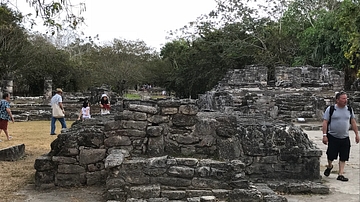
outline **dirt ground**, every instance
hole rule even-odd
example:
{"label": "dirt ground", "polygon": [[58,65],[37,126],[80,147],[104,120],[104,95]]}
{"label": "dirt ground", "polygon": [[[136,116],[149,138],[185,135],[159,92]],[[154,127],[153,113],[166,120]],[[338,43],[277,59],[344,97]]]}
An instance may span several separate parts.
{"label": "dirt ground", "polygon": [[[335,162],[333,171],[329,177],[323,177],[325,185],[329,186],[331,193],[328,195],[285,195],[289,202],[315,202],[319,201],[334,202],[346,201],[347,202],[360,202],[360,186],[359,179],[360,181],[359,164],[360,160],[359,145],[354,142],[354,136],[353,132],[350,132],[352,146],[351,148],[350,161],[346,164],[345,171],[345,176],[349,178],[349,182],[343,182],[336,180],[338,169]],[[16,194],[23,196],[23,200],[18,200],[14,202],[20,202],[24,201],[29,202],[61,202],[65,201],[70,202],[97,202],[106,201],[105,192],[105,188],[97,187],[86,187],[66,189],[64,188],[60,188],[42,191],[36,191],[33,185],[29,185]],[[310,139],[314,141],[323,152],[321,159],[321,176],[326,166],[326,145],[322,144],[322,131],[305,131],[308,135]]]}

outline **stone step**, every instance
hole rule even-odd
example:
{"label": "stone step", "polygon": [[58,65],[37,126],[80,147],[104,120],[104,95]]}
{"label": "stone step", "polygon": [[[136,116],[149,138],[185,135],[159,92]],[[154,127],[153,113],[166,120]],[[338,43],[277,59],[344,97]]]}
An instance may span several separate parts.
{"label": "stone step", "polygon": [[108,190],[107,198],[108,202],[113,202],[122,201],[130,202],[134,201],[155,202],[169,201],[178,202],[182,201],[187,202],[191,201],[198,202],[208,202],[233,201],[240,198],[244,201],[263,201],[282,202],[286,202],[286,198],[277,194],[264,183],[254,184],[250,189],[239,189],[227,190],[223,189],[203,190],[161,190],[160,185],[138,186],[130,187],[128,193],[121,189],[114,189]]}

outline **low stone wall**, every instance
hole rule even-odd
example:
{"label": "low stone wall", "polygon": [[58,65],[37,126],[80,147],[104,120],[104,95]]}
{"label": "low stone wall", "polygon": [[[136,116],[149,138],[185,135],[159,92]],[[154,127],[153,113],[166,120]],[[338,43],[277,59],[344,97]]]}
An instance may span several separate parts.
{"label": "low stone wall", "polygon": [[[225,188],[232,193],[246,193],[250,196],[253,190],[248,187],[250,181],[262,179],[275,179],[320,180],[319,159],[322,151],[315,147],[300,128],[273,123],[239,122],[236,116],[213,112],[198,112],[195,100],[174,100],[138,101],[124,101],[124,110],[114,115],[100,116],[81,122],[75,122],[73,126],[59,135],[51,145],[51,150],[48,154],[38,158],[35,162],[35,185],[39,188],[102,184],[108,187],[108,200],[147,196],[153,197],[171,190],[174,180],[180,184],[173,189],[186,190],[178,194],[188,198],[191,190],[206,190],[209,195],[212,190]],[[157,194],[147,191],[149,184],[155,184],[151,189]]]}

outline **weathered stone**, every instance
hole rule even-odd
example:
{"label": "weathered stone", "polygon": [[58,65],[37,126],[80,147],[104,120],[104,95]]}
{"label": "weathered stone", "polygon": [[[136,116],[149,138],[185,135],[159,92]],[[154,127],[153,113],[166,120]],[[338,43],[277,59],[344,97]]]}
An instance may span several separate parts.
{"label": "weathered stone", "polygon": [[77,159],[73,157],[69,157],[57,156],[53,156],[52,159],[52,161],[57,162],[59,164],[73,164],[77,162]]}
{"label": "weathered stone", "polygon": [[58,170],[57,168],[58,173],[70,174],[73,173],[83,173],[85,172],[85,168],[79,165],[67,164],[62,164],[58,165]]}
{"label": "weathered stone", "polygon": [[62,187],[76,186],[80,186],[85,184],[86,182],[86,178],[85,173],[79,174],[61,174],[59,173],[55,175],[55,185]]}
{"label": "weathered stone", "polygon": [[148,139],[147,154],[151,156],[159,156],[164,155],[164,138],[163,136],[159,136],[157,137],[149,137]]}
{"label": "weathered stone", "polygon": [[[196,190],[192,189],[194,190],[186,190],[188,196],[191,197],[196,197],[207,196],[212,195],[212,192],[209,190],[204,190],[198,189],[200,190]],[[200,198],[199,199],[200,201]]]}
{"label": "weathered stone", "polygon": [[198,121],[197,117],[195,116],[186,115],[180,114],[175,114],[174,116],[173,114],[172,123],[176,126],[191,126],[195,125]]}
{"label": "weathered stone", "polygon": [[129,110],[134,111],[142,112],[150,114],[156,114],[158,111],[159,110],[155,107],[140,105],[130,104],[128,108]]}
{"label": "weathered stone", "polygon": [[121,127],[125,129],[132,129],[141,130],[145,130],[146,126],[147,126],[147,122],[143,121],[136,121],[128,120],[130,121],[124,120],[122,120],[121,123]]}
{"label": "weathered stone", "polygon": [[178,178],[170,177],[158,177],[153,179],[154,183],[158,183],[162,185],[176,187],[186,187],[191,185],[191,180],[189,179]]}
{"label": "weathered stone", "polygon": [[119,152],[117,153],[112,153],[107,156],[105,162],[105,168],[108,169],[119,166],[123,163],[124,159],[124,157],[125,157],[123,153]]}
{"label": "weathered stone", "polygon": [[102,171],[88,172],[86,174],[86,181],[87,179],[86,184],[89,185],[101,185],[105,183],[107,174],[105,170],[100,170]]}
{"label": "weathered stone", "polygon": [[109,122],[106,122],[108,123],[104,124],[104,131],[116,130],[121,129],[121,121],[113,121]]}
{"label": "weathered stone", "polygon": [[192,166],[196,166],[199,161],[198,159],[194,158],[177,158],[175,159],[177,164],[177,165]]}
{"label": "weathered stone", "polygon": [[190,178],[194,177],[194,174],[195,172],[193,168],[186,167],[172,166],[168,169],[168,174],[171,176],[186,178]]}
{"label": "weathered stone", "polygon": [[130,197],[135,198],[140,198],[146,199],[160,197],[160,186],[158,185],[152,185],[150,186],[140,186],[134,187],[134,186],[130,188],[129,193]]}
{"label": "weathered stone", "polygon": [[103,162],[98,162],[94,164],[89,164],[87,167],[88,171],[92,172],[97,171],[104,170],[105,168],[105,166]]}
{"label": "weathered stone", "polygon": [[181,105],[179,108],[179,113],[190,115],[195,115],[198,113],[198,109],[199,110],[197,106],[193,105]]}
{"label": "weathered stone", "polygon": [[81,165],[85,165],[95,163],[101,161],[103,161],[105,157],[106,151],[105,149],[83,149],[80,151],[79,158],[79,162]]}
{"label": "weathered stone", "polygon": [[107,138],[104,140],[104,144],[107,148],[111,147],[122,146],[126,146],[131,145],[131,141],[129,137],[127,136],[114,136]]}
{"label": "weathered stone", "polygon": [[18,145],[17,145],[1,149],[0,150],[0,161],[14,161],[18,160],[24,156],[25,154],[25,146],[24,144],[20,144]]}
{"label": "weathered stone", "polygon": [[127,129],[126,129],[121,129],[123,130],[117,130],[113,135],[129,136],[130,137],[145,137],[146,135],[146,131],[144,130]]}
{"label": "weathered stone", "polygon": [[36,159],[34,164],[34,168],[38,171],[46,171],[51,170],[55,168],[55,165],[53,161],[52,162],[52,157],[50,156],[45,155],[41,156]]}
{"label": "weathered stone", "polygon": [[47,184],[56,182],[55,181],[55,176],[54,172],[53,172],[50,170],[46,171],[42,171],[44,172],[36,171],[35,174],[35,185],[36,187],[40,187],[43,184]]}
{"label": "weathered stone", "polygon": [[177,137],[176,141],[181,144],[191,144],[198,143],[200,141],[199,137],[195,137],[189,134],[179,134]]}
{"label": "weathered stone", "polygon": [[171,200],[178,200],[185,199],[186,195],[186,191],[180,190],[162,190],[161,192],[161,196],[167,198]]}
{"label": "weathered stone", "polygon": [[159,124],[164,123],[168,123],[169,121],[169,116],[155,115],[151,116],[150,115],[148,119],[147,119],[150,123]]}
{"label": "weathered stone", "polygon": [[121,113],[120,114],[120,118],[123,120],[128,120],[145,121],[147,118],[147,114],[142,112],[138,112],[126,110],[125,110]]}
{"label": "weathered stone", "polygon": [[157,137],[162,135],[163,128],[160,126],[151,126],[147,127],[147,134],[151,137]]}
{"label": "weathered stone", "polygon": [[162,107],[161,110],[161,115],[173,115],[178,113],[178,108],[176,107]]}

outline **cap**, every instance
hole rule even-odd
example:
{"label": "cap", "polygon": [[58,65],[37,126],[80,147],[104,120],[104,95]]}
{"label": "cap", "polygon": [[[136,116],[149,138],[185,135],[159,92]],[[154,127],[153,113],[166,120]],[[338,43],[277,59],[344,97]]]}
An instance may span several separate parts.
{"label": "cap", "polygon": [[105,97],[109,97],[105,94],[102,94],[101,98]]}

